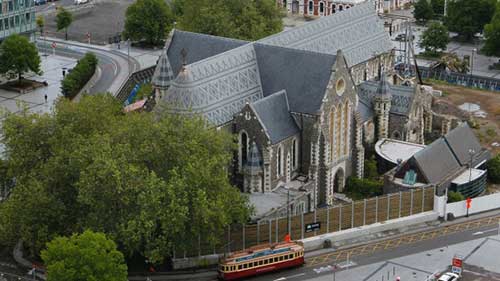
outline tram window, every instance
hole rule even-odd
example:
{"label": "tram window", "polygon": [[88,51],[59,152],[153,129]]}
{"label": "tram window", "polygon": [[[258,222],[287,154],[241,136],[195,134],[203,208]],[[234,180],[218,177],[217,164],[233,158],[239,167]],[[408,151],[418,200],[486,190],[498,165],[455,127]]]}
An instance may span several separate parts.
{"label": "tram window", "polygon": [[242,269],[242,265],[238,265],[238,270],[241,270]]}
{"label": "tram window", "polygon": [[284,259],[283,255],[282,257],[281,255],[279,258],[280,261],[283,261]]}
{"label": "tram window", "polygon": [[257,266],[257,262],[253,262],[253,267]]}
{"label": "tram window", "polygon": [[278,257],[275,257],[274,260],[274,262],[277,262],[278,261]]}
{"label": "tram window", "polygon": [[245,263],[243,266],[243,267],[245,270],[248,266],[249,265]]}
{"label": "tram window", "polygon": [[293,257],[293,255],[291,253],[289,256],[289,259],[292,259]]}
{"label": "tram window", "polygon": [[259,263],[259,265],[263,265],[263,260],[260,260]]}

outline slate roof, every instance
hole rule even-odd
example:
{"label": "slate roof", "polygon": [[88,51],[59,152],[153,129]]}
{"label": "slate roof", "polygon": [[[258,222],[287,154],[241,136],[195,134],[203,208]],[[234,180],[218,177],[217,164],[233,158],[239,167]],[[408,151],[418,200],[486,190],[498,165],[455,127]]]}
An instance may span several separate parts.
{"label": "slate roof", "polygon": [[359,102],[358,105],[358,111],[360,114],[362,122],[364,122],[373,118],[374,114],[374,112],[371,105],[369,106],[363,103],[364,102]]}
{"label": "slate roof", "polygon": [[482,148],[478,140],[468,125],[464,122],[444,136],[445,139],[448,144],[461,165],[468,165],[470,162],[470,158],[469,149],[473,149],[475,153],[474,154],[481,152]]}
{"label": "slate roof", "polygon": [[254,46],[260,74],[263,94],[265,96],[269,95],[281,90],[286,89],[287,96],[291,111],[311,114],[315,114],[319,111],[331,74],[331,70],[336,60],[336,56],[286,48],[266,45],[256,43]]}
{"label": "slate roof", "polygon": [[167,88],[170,86],[171,82],[174,78],[174,75],[167,55],[166,50],[164,50],[158,61],[157,66],[155,69],[152,79],[152,83],[155,87],[162,88]]}
{"label": "slate roof", "polygon": [[215,36],[178,30],[177,28],[173,33],[170,44],[168,47],[167,54],[175,76],[177,76],[183,63],[183,59],[181,53],[182,49],[184,48],[186,52],[186,64],[191,64],[216,55],[238,47],[247,44],[249,42],[240,40]]}
{"label": "slate roof", "polygon": [[412,157],[416,162],[424,176],[428,181],[430,183],[438,183],[444,178],[460,169],[460,165],[445,141],[442,137],[438,139],[424,149],[418,152]]}
{"label": "slate roof", "polygon": [[[413,102],[415,93],[415,88],[407,86],[399,85],[391,85],[387,83],[386,86],[390,89],[392,98],[391,105],[390,113],[406,115],[410,113],[411,106]],[[367,106],[372,107],[372,102],[374,97],[377,93],[379,86],[379,81],[366,81],[358,86],[358,95],[360,99],[360,102],[364,103]]]}
{"label": "slate roof", "polygon": [[387,53],[394,48],[388,34],[384,31],[383,22],[378,16],[375,11],[372,1],[366,1],[340,13],[333,14],[308,23],[303,25],[260,40],[259,42],[264,44],[311,51],[322,53],[335,55],[340,48],[345,55],[348,66],[350,67],[369,60],[375,54]]}
{"label": "slate roof", "polygon": [[266,97],[260,100],[250,104],[257,116],[259,121],[263,127],[273,144],[277,143],[284,139],[299,133],[299,129],[290,113],[290,108],[288,102],[287,93],[283,90]]}

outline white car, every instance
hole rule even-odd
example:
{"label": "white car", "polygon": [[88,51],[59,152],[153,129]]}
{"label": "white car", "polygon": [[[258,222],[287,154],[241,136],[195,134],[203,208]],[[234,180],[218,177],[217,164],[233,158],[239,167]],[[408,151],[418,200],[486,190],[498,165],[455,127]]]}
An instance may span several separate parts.
{"label": "white car", "polygon": [[88,0],[75,0],[74,3],[75,5],[84,4],[88,3],[90,1]]}
{"label": "white car", "polygon": [[456,273],[447,272],[440,276],[441,277],[437,280],[440,281],[455,281],[459,280],[459,275],[455,274]]}

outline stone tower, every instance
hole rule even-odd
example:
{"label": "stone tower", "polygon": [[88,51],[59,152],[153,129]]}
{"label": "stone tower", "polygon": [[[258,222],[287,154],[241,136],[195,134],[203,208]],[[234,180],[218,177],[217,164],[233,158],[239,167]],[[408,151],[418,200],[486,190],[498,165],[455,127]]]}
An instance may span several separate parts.
{"label": "stone tower", "polygon": [[374,106],[374,111],[376,115],[377,119],[376,123],[377,131],[377,139],[388,138],[389,124],[389,116],[391,105],[392,98],[390,86],[387,80],[385,73],[381,73],[380,77],[380,81],[375,95],[373,100]]}
{"label": "stone tower", "polygon": [[262,177],[263,173],[261,156],[257,146],[255,142],[252,142],[250,149],[249,154],[248,160],[245,165],[244,178],[244,190],[251,193],[258,192],[263,192],[263,188],[262,183],[263,185]]}

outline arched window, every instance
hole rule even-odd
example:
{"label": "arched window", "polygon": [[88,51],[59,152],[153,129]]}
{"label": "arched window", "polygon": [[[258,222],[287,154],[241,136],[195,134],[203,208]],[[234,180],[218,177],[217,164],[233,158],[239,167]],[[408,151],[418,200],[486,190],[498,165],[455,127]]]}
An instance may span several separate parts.
{"label": "arched window", "polygon": [[349,9],[350,7],[351,6],[346,6],[346,9]]}
{"label": "arched window", "polygon": [[308,12],[309,14],[313,14],[313,1],[309,1],[308,6]]}
{"label": "arched window", "polygon": [[335,146],[335,137],[334,139],[335,133],[335,119],[336,111],[335,107],[332,107],[330,111],[330,120],[329,124],[330,136],[330,157],[333,161],[334,158]]}
{"label": "arched window", "polygon": [[336,119],[336,123],[335,127],[336,133],[336,153],[337,157],[340,157],[341,155],[341,144],[342,130],[341,132],[342,124],[342,114],[343,110],[342,106],[340,106],[338,112],[337,110]]}
{"label": "arched window", "polygon": [[283,175],[283,154],[281,146],[282,145],[278,146],[277,155],[277,173],[278,177],[282,175]]}
{"label": "arched window", "polygon": [[343,11],[343,6],[341,5],[339,5],[339,11]]}
{"label": "arched window", "polygon": [[347,101],[344,106],[344,155],[348,155],[349,153],[349,142],[350,144],[349,135],[349,130],[350,112],[349,105]]}
{"label": "arched window", "polygon": [[331,12],[333,15],[336,11],[336,5],[334,4],[332,4],[331,8]]}
{"label": "arched window", "polygon": [[243,168],[247,161],[248,155],[248,136],[246,132],[244,131],[243,130],[240,134],[240,141],[239,145],[240,149],[240,170],[242,171]]}
{"label": "arched window", "polygon": [[286,10],[287,6],[287,1],[285,0],[283,0],[283,8],[285,8]]}
{"label": "arched window", "polygon": [[291,158],[292,164],[292,170],[295,170],[297,168],[298,164],[298,143],[296,139],[293,139],[292,144],[292,149]]}
{"label": "arched window", "polygon": [[321,2],[319,4],[319,12],[322,17],[324,14],[324,4],[325,3]]}

